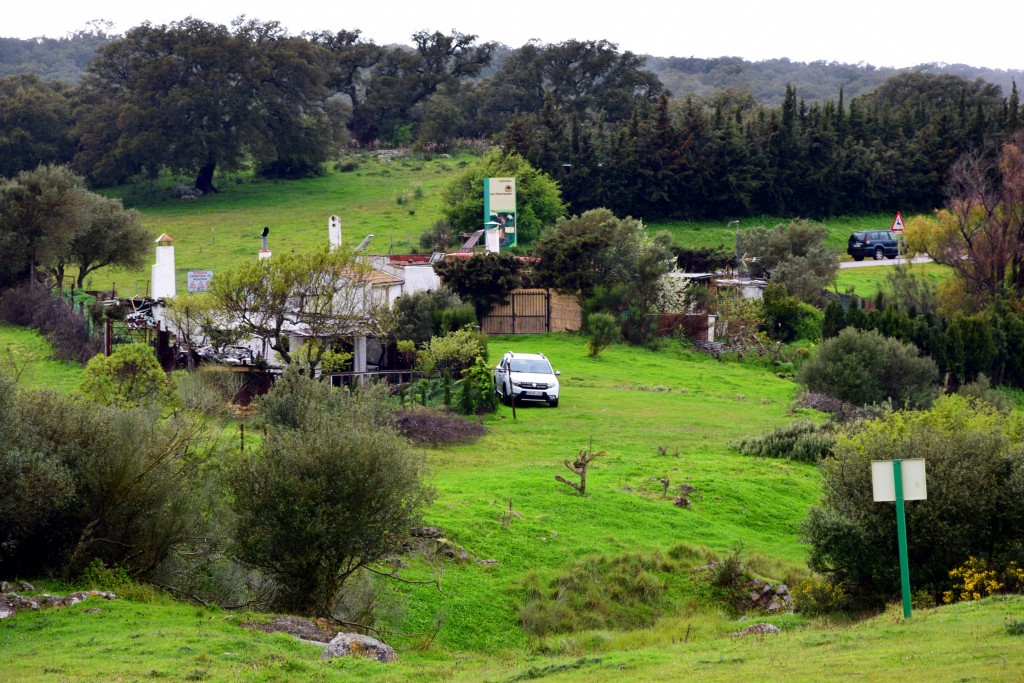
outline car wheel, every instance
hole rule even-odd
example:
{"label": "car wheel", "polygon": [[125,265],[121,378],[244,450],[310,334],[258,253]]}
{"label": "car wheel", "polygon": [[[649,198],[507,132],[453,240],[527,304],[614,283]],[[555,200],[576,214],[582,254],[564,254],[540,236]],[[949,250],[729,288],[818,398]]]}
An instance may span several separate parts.
{"label": "car wheel", "polygon": [[874,260],[879,261],[884,259],[885,257],[884,249],[881,247],[876,247],[874,254]]}
{"label": "car wheel", "polygon": [[555,398],[555,399],[548,401],[549,406],[555,409],[558,405],[558,398]]}

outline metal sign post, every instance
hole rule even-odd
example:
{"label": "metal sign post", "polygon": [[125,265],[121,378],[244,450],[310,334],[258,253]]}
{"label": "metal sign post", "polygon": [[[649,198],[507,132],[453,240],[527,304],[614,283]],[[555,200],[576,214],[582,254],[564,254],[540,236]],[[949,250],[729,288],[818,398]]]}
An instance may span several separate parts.
{"label": "metal sign post", "polygon": [[902,461],[897,459],[893,461],[893,475],[894,481],[898,539],[901,585],[904,618],[911,618],[911,600],[909,576],[907,540],[905,517],[902,469],[901,465]]}
{"label": "metal sign post", "polygon": [[921,459],[899,460],[889,461],[872,461],[872,474],[873,496],[875,502],[895,502],[896,506],[897,527],[902,599],[904,617],[909,619],[912,615],[909,570],[908,550],[904,501],[909,500],[926,500],[926,487],[925,461]]}

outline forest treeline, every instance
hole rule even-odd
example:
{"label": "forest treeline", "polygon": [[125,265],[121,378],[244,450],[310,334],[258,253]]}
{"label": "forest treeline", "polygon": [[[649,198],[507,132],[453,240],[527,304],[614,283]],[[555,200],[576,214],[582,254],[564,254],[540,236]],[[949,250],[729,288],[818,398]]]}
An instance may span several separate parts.
{"label": "forest treeline", "polygon": [[[942,205],[948,167],[965,152],[994,153],[1020,126],[1020,102],[1012,74],[1008,92],[998,83],[928,68],[900,71],[836,64],[654,58],[636,55],[604,40],[572,40],[556,44],[529,43],[514,49],[461,33],[416,32],[410,46],[380,46],[353,30],[289,35],[277,22],[237,19],[229,27],[191,18],[165,25],[142,24],[117,37],[95,27],[60,40],[0,40],[0,66],[29,72],[0,78],[0,174],[8,177],[42,163],[68,164],[98,186],[154,176],[163,170],[194,174],[197,189],[213,193],[215,173],[250,167],[265,177],[297,177],[315,173],[348,146],[410,145],[426,153],[450,152],[467,139],[497,141],[558,180],[572,213],[599,207],[644,218],[718,219],[764,214],[819,217],[865,211],[926,210]],[[78,64],[89,50],[94,55],[77,77],[59,64]],[[775,105],[771,88],[781,88],[781,100]]]}
{"label": "forest treeline", "polygon": [[[891,77],[907,71],[919,71],[936,74],[954,75],[970,81],[980,79],[1000,86],[1004,93],[1009,93],[1015,80],[1024,79],[1024,70],[1009,70],[963,64],[925,63],[913,67],[901,68],[821,60],[802,62],[782,58],[750,61],[732,55],[710,58],[645,55],[645,68],[653,72],[669,91],[680,98],[687,95],[709,96],[724,90],[748,91],[757,102],[771,106],[781,106],[787,85],[793,85],[807,102],[833,100],[841,87],[849,97],[870,92]],[[76,85],[99,47],[120,36],[110,33],[111,22],[95,21],[87,24],[83,29],[59,38],[41,37],[26,39],[0,37],[0,77],[24,74],[35,74],[47,80],[62,80]],[[518,48],[500,44],[495,47],[492,63],[482,71],[481,77],[489,76]],[[679,49],[685,53],[686,46],[682,44]]]}

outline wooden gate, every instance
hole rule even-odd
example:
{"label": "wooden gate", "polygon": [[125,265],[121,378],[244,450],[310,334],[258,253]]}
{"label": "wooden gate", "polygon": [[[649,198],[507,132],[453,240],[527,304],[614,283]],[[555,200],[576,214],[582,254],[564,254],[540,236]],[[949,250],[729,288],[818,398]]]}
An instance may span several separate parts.
{"label": "wooden gate", "polygon": [[481,322],[481,327],[487,334],[518,334],[543,333],[550,330],[550,296],[546,289],[519,289],[509,293],[508,304],[496,306]]}

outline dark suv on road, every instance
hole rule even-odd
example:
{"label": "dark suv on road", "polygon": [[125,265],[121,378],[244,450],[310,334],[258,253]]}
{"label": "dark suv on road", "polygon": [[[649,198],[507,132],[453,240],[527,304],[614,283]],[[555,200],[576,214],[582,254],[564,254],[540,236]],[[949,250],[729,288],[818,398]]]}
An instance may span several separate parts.
{"label": "dark suv on road", "polygon": [[855,232],[849,237],[847,253],[856,261],[861,261],[866,257],[870,257],[876,260],[881,260],[885,258],[896,258],[899,254],[899,235],[891,231],[881,230],[883,231],[869,231]]}

